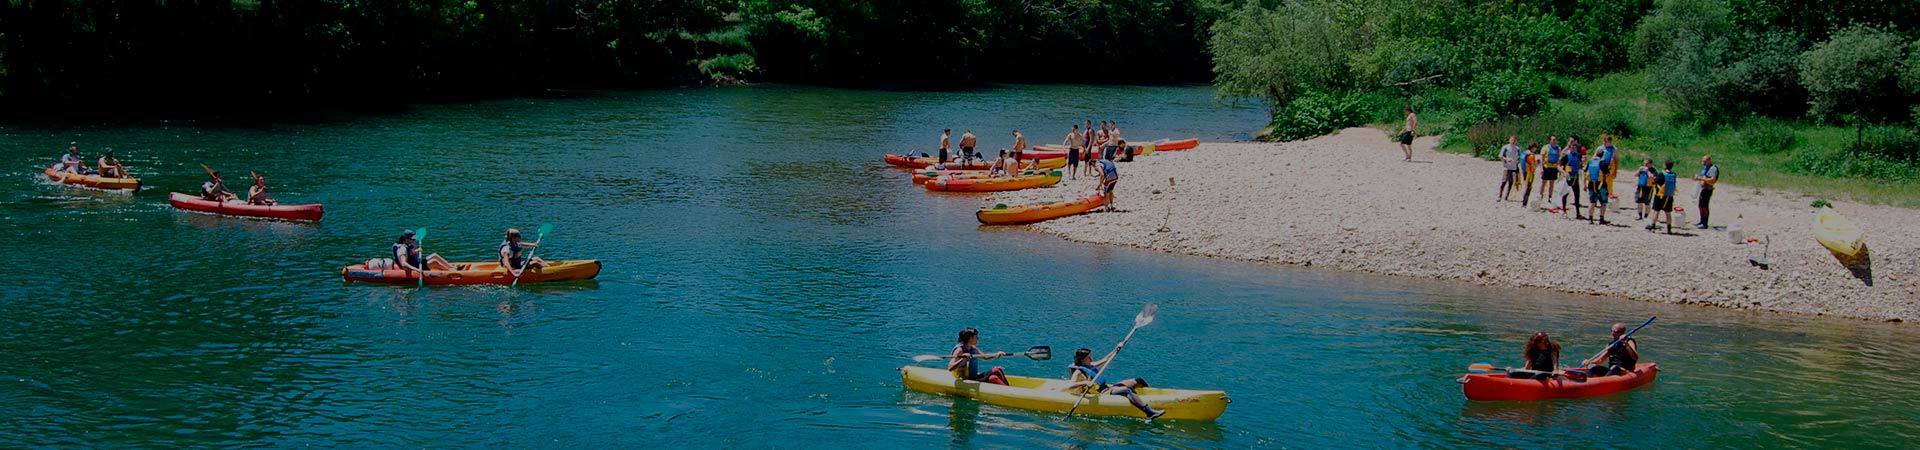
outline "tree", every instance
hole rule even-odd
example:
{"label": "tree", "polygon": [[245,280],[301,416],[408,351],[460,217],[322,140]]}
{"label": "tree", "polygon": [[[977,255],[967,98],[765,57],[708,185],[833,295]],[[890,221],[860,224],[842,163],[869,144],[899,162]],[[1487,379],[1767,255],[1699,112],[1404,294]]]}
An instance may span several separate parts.
{"label": "tree", "polygon": [[1798,67],[1800,76],[1810,94],[1811,116],[1829,119],[1838,118],[1855,123],[1857,129],[1856,144],[1863,140],[1867,124],[1906,114],[1906,97],[1900,88],[1905,42],[1898,34],[1870,27],[1856,26],[1835,33],[1832,38],[1801,54]]}

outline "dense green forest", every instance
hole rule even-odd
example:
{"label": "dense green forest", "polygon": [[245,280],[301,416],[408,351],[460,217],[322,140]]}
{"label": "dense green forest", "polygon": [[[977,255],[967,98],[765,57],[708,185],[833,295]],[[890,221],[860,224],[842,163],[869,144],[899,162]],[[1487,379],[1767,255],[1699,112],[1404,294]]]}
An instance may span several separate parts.
{"label": "dense green forest", "polygon": [[761,80],[851,86],[947,87],[995,81],[1203,82],[1211,76],[1205,49],[1211,11],[1190,0],[283,0],[170,1],[0,0],[0,98],[9,108],[86,110],[140,108],[171,112],[249,107],[306,107],[321,104],[353,105],[520,94],[547,89],[691,85]]}

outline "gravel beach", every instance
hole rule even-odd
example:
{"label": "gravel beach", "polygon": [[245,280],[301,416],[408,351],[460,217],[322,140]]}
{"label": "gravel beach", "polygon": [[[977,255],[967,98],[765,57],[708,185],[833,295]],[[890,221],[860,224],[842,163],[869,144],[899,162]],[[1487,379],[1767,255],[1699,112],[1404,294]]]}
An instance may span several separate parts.
{"label": "gravel beach", "polygon": [[[1696,184],[1681,180],[1675,235],[1649,232],[1634,216],[1632,194],[1637,161],[1625,163],[1619,174],[1608,216],[1614,225],[1594,225],[1512,202],[1495,202],[1501,163],[1434,151],[1437,137],[1416,140],[1414,162],[1402,162],[1403,153],[1378,130],[1354,128],[1316,139],[1285,143],[1204,143],[1193,151],[1157,153],[1122,165],[1115,212],[1087,214],[1030,225],[1033,229],[1084,242],[1129,246],[1178,253],[1394,275],[1466,281],[1486,285],[1523,286],[1651,301],[1906,322],[1920,319],[1920,210],[1834,201],[1834,207],[1866,230],[1870,260],[1867,271],[1849,270],[1813,239],[1812,196],[1739,186],[1739,173],[1726,173],[1715,194],[1711,231],[1678,226],[1695,221]],[[1053,188],[1001,193],[988,198],[987,204],[1060,199],[1090,190],[1095,181],[1082,177]],[[1749,236],[1771,240],[1769,271],[1749,264],[1749,256],[1762,256],[1763,244],[1732,244],[1727,226],[1737,225]]]}

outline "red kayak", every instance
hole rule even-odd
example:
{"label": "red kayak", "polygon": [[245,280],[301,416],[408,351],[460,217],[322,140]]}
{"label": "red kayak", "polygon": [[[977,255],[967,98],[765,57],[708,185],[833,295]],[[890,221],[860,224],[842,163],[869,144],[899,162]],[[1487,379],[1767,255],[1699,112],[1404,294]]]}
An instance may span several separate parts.
{"label": "red kayak", "polygon": [[1155,151],[1177,151],[1195,149],[1198,145],[1200,141],[1196,138],[1190,138],[1181,140],[1170,140],[1164,139],[1154,142]]}
{"label": "red kayak", "polygon": [[[935,158],[927,157],[915,157],[890,153],[884,155],[884,161],[888,164],[894,166],[915,169],[923,169],[940,163]],[[950,160],[945,165],[947,169],[985,170],[993,164],[989,161],[977,160],[962,163],[957,160]]]}
{"label": "red kayak", "polygon": [[240,201],[217,202],[203,199],[199,197],[175,192],[170,194],[169,202],[178,209],[222,215],[279,219],[301,221],[319,221],[323,214],[323,206],[319,204],[287,205],[251,205]]}
{"label": "red kayak", "polygon": [[1634,372],[1623,375],[1587,378],[1583,381],[1565,377],[1556,377],[1546,380],[1508,378],[1506,373],[1470,374],[1461,379],[1465,395],[1469,400],[1482,401],[1530,401],[1592,397],[1622,392],[1650,384],[1655,380],[1658,372],[1657,364],[1643,361]]}

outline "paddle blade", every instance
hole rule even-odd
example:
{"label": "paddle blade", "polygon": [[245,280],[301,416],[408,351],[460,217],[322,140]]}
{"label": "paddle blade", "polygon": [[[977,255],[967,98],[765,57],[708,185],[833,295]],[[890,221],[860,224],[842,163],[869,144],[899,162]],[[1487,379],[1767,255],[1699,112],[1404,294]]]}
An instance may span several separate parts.
{"label": "paddle blade", "polygon": [[1481,373],[1482,372],[1492,372],[1497,371],[1497,368],[1491,364],[1487,363],[1475,363],[1469,365],[1467,368],[1469,372]]}
{"label": "paddle blade", "polygon": [[550,223],[542,223],[537,230],[537,235],[544,235],[550,233],[553,229],[553,225]]}
{"label": "paddle blade", "polygon": [[947,357],[936,355],[917,355],[912,357],[912,360],[916,362],[928,362],[945,359]]}
{"label": "paddle blade", "polygon": [[1157,312],[1157,306],[1149,302],[1136,317],[1134,321],[1134,327],[1136,328],[1143,327],[1151,323],[1154,319]]}
{"label": "paddle blade", "polygon": [[1051,360],[1051,350],[1049,346],[1034,346],[1024,353],[1029,359],[1040,361]]}
{"label": "paddle blade", "polygon": [[418,240],[423,241],[427,235],[427,228],[423,227],[417,229],[415,233],[415,239]]}

